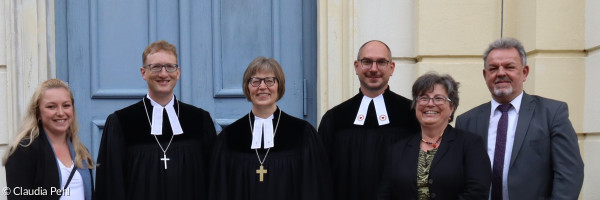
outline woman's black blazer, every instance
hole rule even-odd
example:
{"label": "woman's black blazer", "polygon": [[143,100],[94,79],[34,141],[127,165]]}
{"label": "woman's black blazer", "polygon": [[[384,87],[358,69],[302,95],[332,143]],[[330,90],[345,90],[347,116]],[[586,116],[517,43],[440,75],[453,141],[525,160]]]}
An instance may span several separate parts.
{"label": "woman's black blazer", "polygon": [[[490,161],[483,141],[481,137],[472,133],[461,130],[448,125],[444,132],[440,146],[431,164],[428,181],[431,199],[488,199],[491,180],[491,170]],[[421,134],[413,134],[413,135],[395,144],[391,151],[391,156],[383,178],[384,182],[379,194],[379,199],[417,199],[417,169],[418,155],[420,150]]]}

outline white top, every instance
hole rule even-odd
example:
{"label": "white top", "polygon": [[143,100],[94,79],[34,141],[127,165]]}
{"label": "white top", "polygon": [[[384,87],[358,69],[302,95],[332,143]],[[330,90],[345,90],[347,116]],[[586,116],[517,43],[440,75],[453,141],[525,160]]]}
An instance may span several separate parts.
{"label": "white top", "polygon": [[[80,200],[85,199],[85,192],[83,179],[78,171],[76,171],[72,178],[70,183],[69,184],[67,189],[62,192],[61,200]],[[74,168],[74,162],[71,167],[66,167],[61,161],[57,159],[57,161],[59,164],[61,172],[61,190],[63,189],[65,185],[72,170],[77,170],[75,169]]]}
{"label": "white top", "polygon": [[163,120],[163,109],[166,109],[170,124],[172,129],[173,135],[178,135],[183,133],[178,117],[173,107],[174,103],[174,97],[172,97],[170,102],[164,107],[155,101],[148,95],[146,96],[150,101],[153,107],[153,111],[151,131],[151,135],[162,135],[163,126],[162,128]]}
{"label": "white top", "polygon": [[274,117],[273,115],[270,116],[265,119],[259,117],[255,115],[255,118],[252,135],[253,133],[253,138],[251,146],[251,149],[259,149],[261,146],[261,142],[263,134],[264,132],[264,143],[263,145],[265,149],[270,148],[274,146],[274,136],[273,125],[272,121]]}
{"label": "white top", "polygon": [[[502,178],[502,195],[504,200],[509,200],[507,182],[507,178],[514,141],[515,135],[519,114],[520,107],[522,100],[523,92],[509,103],[513,104],[512,105],[508,112],[508,123],[506,141],[506,146],[505,150],[503,171]],[[502,112],[496,108],[501,104],[493,99],[491,101],[491,110],[488,133],[488,140],[487,142],[488,146],[487,150],[493,169],[494,156],[496,141],[498,122],[502,114]]]}
{"label": "white top", "polygon": [[371,101],[373,101],[377,117],[379,126],[383,125],[388,124],[390,123],[385,103],[383,96],[383,94],[381,94],[375,98],[371,98],[365,95],[362,100],[356,117],[354,123],[354,124],[363,126],[367,116],[368,107]]}

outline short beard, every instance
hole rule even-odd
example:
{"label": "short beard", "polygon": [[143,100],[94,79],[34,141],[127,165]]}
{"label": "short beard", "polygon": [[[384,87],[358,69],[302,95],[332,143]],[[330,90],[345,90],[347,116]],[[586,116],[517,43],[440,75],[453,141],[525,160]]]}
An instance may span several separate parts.
{"label": "short beard", "polygon": [[[367,91],[372,92],[384,92],[385,90],[388,86],[387,82],[380,85],[376,87],[373,87],[369,86],[369,84],[365,82],[361,82],[361,89],[367,90]],[[362,91],[363,93],[363,95],[366,91]]]}
{"label": "short beard", "polygon": [[511,85],[510,87],[503,89],[499,89],[495,87],[494,88],[494,92],[493,90],[494,95],[499,97],[506,96],[510,95],[513,91],[513,89]]}

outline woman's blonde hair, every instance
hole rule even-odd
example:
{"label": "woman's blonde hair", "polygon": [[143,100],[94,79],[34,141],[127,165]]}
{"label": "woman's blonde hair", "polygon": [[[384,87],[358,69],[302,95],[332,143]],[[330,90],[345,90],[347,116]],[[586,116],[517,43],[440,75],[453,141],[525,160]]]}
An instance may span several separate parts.
{"label": "woman's blonde hair", "polygon": [[[77,117],[74,104],[74,100],[72,92],[66,83],[58,79],[49,79],[39,85],[29,102],[25,116],[20,127],[17,135],[13,142],[9,145],[9,149],[4,156],[2,164],[5,165],[8,159],[16,150],[20,146],[24,148],[30,146],[34,139],[38,137],[40,132],[38,124],[40,120],[40,105],[39,103],[45,91],[56,88],[63,88],[68,91],[73,105],[73,120],[67,131],[66,137],[71,140],[75,151],[75,165],[79,168],[84,168],[83,162],[85,161],[89,169],[93,169],[94,165],[94,162],[86,147],[81,142],[78,137],[78,126]],[[23,143],[25,140],[27,144]]]}

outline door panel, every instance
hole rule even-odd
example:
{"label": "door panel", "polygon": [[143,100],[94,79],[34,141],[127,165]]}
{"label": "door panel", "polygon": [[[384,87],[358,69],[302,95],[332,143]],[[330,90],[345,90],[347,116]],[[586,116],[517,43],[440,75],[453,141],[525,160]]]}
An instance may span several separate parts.
{"label": "door panel", "polygon": [[243,97],[243,92],[240,87],[241,83],[241,79],[227,78],[225,77],[242,77],[245,69],[249,62],[258,56],[262,55],[272,57],[274,51],[272,30],[274,29],[272,22],[273,20],[272,13],[263,11],[271,7],[269,0],[253,1],[223,0],[220,4],[217,2],[214,16],[215,32],[215,45],[219,47],[215,49],[215,78],[215,97]]}
{"label": "door panel", "polygon": [[[110,0],[69,1],[55,0],[57,77],[69,82],[74,92],[82,142],[89,148],[96,158],[105,118],[111,113],[139,101],[147,92],[146,82],[141,78],[142,52],[149,43],[163,38],[178,47],[178,62],[181,67],[181,77],[175,89],[175,95],[181,100],[209,111],[215,121],[218,130],[249,112],[252,105],[244,98],[242,90],[242,76],[247,65],[257,56],[273,57],[281,63],[286,76],[286,93],[277,104],[286,112],[294,116],[306,119],[314,125],[316,121],[316,83],[312,82],[316,75],[316,56],[307,54],[316,54],[316,1],[240,0],[184,0],[176,1],[136,0],[130,1]],[[305,104],[305,98],[311,101]]]}
{"label": "door panel", "polygon": [[89,50],[90,55],[91,97],[93,99],[132,98],[137,98],[147,93],[146,83],[140,80],[139,68],[143,65],[140,61],[141,48],[149,42],[148,31],[149,24],[148,19],[150,14],[158,14],[141,8],[148,7],[147,2],[137,1],[133,1],[127,4],[114,0],[105,1],[103,0],[93,0],[90,7],[89,22],[90,47]]}

